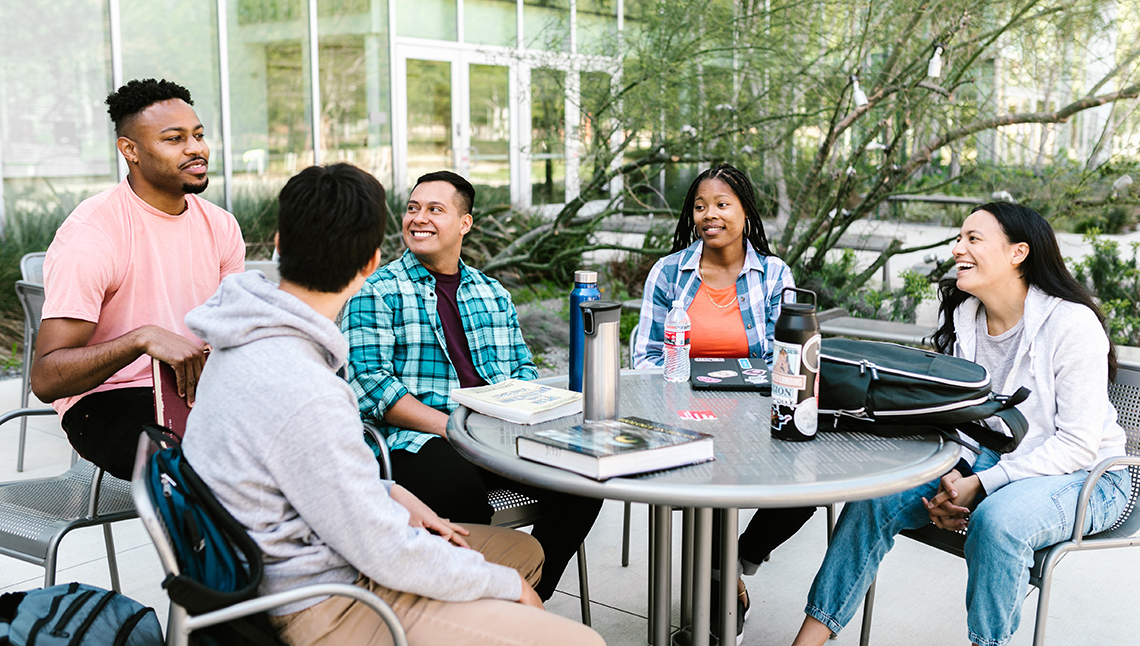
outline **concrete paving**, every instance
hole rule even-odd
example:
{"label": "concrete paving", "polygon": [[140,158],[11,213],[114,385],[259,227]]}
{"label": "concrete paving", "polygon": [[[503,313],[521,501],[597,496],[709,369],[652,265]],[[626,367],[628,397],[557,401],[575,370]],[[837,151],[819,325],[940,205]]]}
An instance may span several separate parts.
{"label": "concrete paving", "polygon": [[[964,597],[966,569],[963,561],[902,538],[882,566],[871,642],[877,646],[909,646],[917,644],[966,644]],[[1069,645],[1140,644],[1140,616],[1133,609],[1140,600],[1140,549],[1082,553],[1068,557],[1056,571],[1047,643]],[[608,500],[587,541],[593,625],[611,646],[640,646],[646,642],[647,508],[634,504],[630,566],[620,567],[622,504]],[[825,519],[822,510],[793,538],[777,550],[756,575],[746,579],[754,607],[745,628],[745,644],[789,645],[801,622],[806,594],[826,548]],[[55,475],[69,468],[70,448],[54,417],[30,420],[25,473],[15,473],[18,422],[0,429],[0,481]],[[169,603],[160,585],[163,572],[147,535],[137,520],[113,526],[124,594],[156,608],[164,623]],[[101,529],[94,528],[75,531],[62,542],[57,582],[81,581],[108,588],[110,584]],[[42,586],[43,568],[0,556],[0,593]],[[580,618],[576,568],[571,564],[546,609],[574,619]],[[1037,593],[1032,588],[1022,612],[1023,626],[1011,642],[1016,646],[1031,644]],[[0,411],[18,407],[19,379],[0,381]],[[833,643],[837,646],[857,645],[859,615]],[[678,616],[679,557],[674,559],[674,618]],[[680,514],[675,514],[675,531],[679,532]],[[751,515],[742,511],[741,528]]]}

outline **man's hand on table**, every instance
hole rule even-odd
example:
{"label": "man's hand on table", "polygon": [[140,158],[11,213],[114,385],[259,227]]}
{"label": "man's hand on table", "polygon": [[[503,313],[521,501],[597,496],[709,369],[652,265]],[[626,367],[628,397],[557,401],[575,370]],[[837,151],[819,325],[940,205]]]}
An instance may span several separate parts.
{"label": "man's hand on table", "polygon": [[392,484],[390,496],[398,503],[409,511],[410,515],[409,525],[413,527],[421,527],[439,536],[460,547],[469,547],[463,537],[470,533],[465,528],[440,517],[424,503],[399,484]]}

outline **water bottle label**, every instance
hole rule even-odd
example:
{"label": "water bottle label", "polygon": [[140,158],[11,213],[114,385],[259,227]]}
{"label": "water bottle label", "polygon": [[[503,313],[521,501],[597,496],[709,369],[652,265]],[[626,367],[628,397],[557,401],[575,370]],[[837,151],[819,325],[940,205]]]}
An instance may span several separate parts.
{"label": "water bottle label", "polygon": [[677,346],[690,344],[690,331],[687,327],[683,329],[666,329],[664,335],[664,342],[669,345],[673,345]]}
{"label": "water bottle label", "polygon": [[772,371],[772,396],[774,403],[786,406],[795,406],[799,400],[799,391],[803,390],[807,385],[805,376],[800,374],[799,367],[804,348],[798,344],[791,344],[775,340],[774,345],[775,360]]}

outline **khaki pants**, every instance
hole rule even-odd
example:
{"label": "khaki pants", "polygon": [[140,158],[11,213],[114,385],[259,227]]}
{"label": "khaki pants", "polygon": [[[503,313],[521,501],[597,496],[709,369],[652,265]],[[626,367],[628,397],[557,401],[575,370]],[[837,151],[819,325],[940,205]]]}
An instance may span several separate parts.
{"label": "khaki pants", "polygon": [[[593,630],[577,622],[511,601],[485,599],[463,603],[446,602],[388,589],[363,576],[355,583],[376,594],[391,606],[403,625],[411,646],[458,645],[599,645],[605,643]],[[292,646],[385,646],[393,644],[387,626],[375,612],[357,601],[343,597],[333,597],[299,612],[270,618],[283,640]],[[488,561],[516,569],[533,586],[541,576],[542,552],[537,542],[524,532],[469,524],[470,535],[466,539],[471,548],[480,551]]]}

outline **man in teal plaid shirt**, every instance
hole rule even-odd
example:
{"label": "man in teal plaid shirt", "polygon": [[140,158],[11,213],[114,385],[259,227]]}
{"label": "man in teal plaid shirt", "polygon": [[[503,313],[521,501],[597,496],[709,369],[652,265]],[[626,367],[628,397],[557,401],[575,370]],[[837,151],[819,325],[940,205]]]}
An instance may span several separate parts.
{"label": "man in teal plaid shirt", "polygon": [[417,496],[442,517],[452,521],[489,524],[493,512],[487,500],[487,490],[503,486],[532,496],[549,509],[531,533],[542,544],[546,558],[542,580],[535,589],[543,600],[549,599],[569,560],[590,530],[602,502],[528,487],[505,480],[464,460],[447,441],[446,421],[455,406],[450,397],[451,389],[484,385],[510,378],[532,380],[538,373],[520,329],[510,294],[495,280],[464,264],[460,258],[463,238],[473,225],[471,210],[476,190],[464,178],[446,170],[421,176],[411,194],[401,225],[407,252],[375,273],[348,303],[341,325],[350,345],[348,379],[358,399],[361,417],[381,429],[391,453],[394,480]]}

